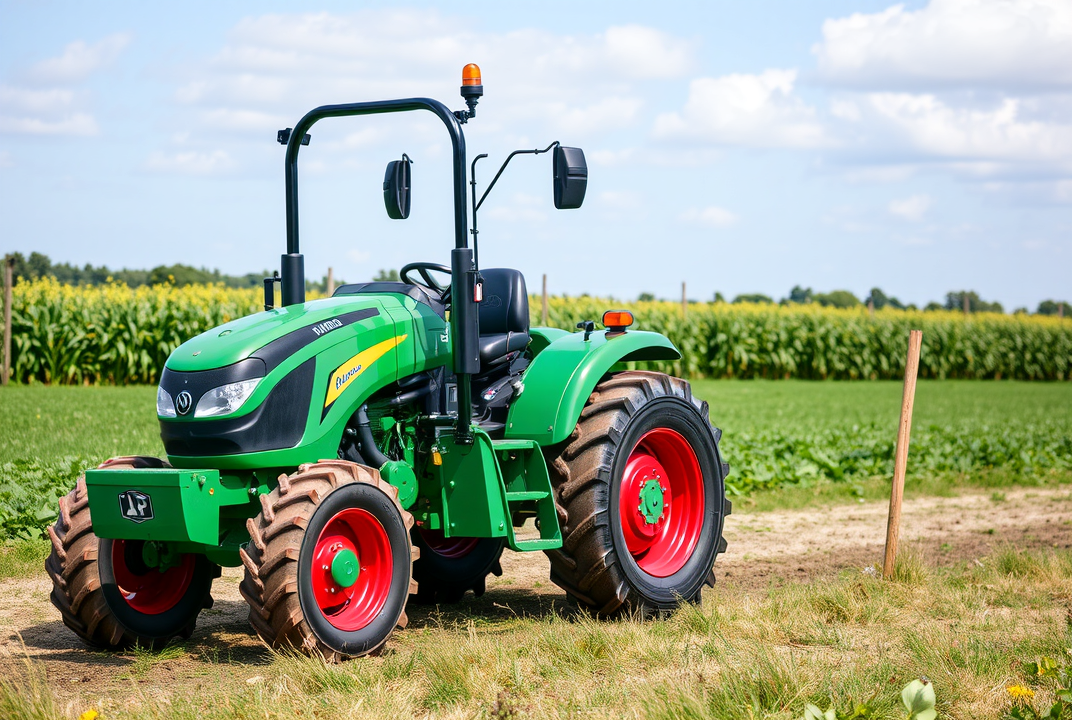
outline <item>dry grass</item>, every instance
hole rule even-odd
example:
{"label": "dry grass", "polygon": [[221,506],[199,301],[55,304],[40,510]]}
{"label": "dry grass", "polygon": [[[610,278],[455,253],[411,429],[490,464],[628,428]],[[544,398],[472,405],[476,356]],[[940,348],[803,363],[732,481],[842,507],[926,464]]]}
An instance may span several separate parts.
{"label": "dry grass", "polygon": [[[1026,681],[1017,660],[1063,656],[1072,642],[1072,553],[1065,551],[1023,552],[1010,548],[976,562],[949,568],[928,567],[911,552],[903,557],[892,582],[855,570],[825,583],[793,584],[748,594],[727,586],[708,593],[702,606],[686,606],[666,620],[650,622],[630,618],[609,622],[569,613],[494,621],[449,616],[401,634],[386,654],[336,666],[284,653],[260,667],[225,661],[209,666],[210,676],[198,692],[132,683],[123,697],[86,698],[78,709],[95,706],[105,718],[384,718],[388,717],[501,718],[800,718],[805,702],[843,707],[874,699],[880,717],[900,717],[899,688],[918,675],[933,680],[943,718],[998,718],[1009,705],[1005,686]],[[40,668],[30,664],[23,679],[0,683],[0,713],[5,717],[64,717],[42,685]],[[1039,703],[1049,699],[1045,687],[1037,689]]]}

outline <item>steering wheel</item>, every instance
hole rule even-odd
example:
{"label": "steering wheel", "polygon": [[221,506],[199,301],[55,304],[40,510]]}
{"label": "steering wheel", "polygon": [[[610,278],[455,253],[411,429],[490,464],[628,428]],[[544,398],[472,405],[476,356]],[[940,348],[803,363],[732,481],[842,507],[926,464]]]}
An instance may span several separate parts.
{"label": "steering wheel", "polygon": [[[400,271],[399,276],[402,282],[434,292],[442,303],[446,304],[450,300],[451,286],[450,281],[444,284],[435,279],[430,273],[435,272],[445,274],[449,279],[451,275],[451,269],[441,264],[426,262],[418,262],[405,265]],[[416,280],[409,275],[415,271],[419,276],[421,281]]]}

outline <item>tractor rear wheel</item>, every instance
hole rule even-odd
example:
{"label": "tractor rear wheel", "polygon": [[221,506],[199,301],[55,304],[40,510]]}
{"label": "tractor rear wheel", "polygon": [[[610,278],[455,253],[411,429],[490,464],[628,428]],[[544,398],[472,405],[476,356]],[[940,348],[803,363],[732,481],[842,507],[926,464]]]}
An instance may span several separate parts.
{"label": "tractor rear wheel", "polygon": [[655,372],[621,372],[605,378],[592,393],[570,438],[549,453],[548,462],[563,531],[563,547],[547,553],[551,561],[551,578],[581,605],[602,616],[630,610],[646,615],[673,609],[683,601],[698,602],[704,584],[714,584],[713,565],[717,554],[723,551],[722,531],[725,512],[724,477],[729,468],[722,464],[717,443],[721,433],[709,424],[707,403],[693,397],[688,382]]}
{"label": "tractor rear wheel", "polygon": [[502,575],[500,559],[505,543],[505,538],[445,538],[441,531],[433,531],[416,528],[411,533],[413,544],[420,549],[420,558],[414,563],[413,575],[418,584],[418,591],[415,598],[420,604],[457,603],[470,588],[476,597],[482,596],[486,589],[486,578],[489,573],[498,576]]}
{"label": "tractor rear wheel", "polygon": [[397,489],[382,479],[376,470],[346,461],[336,460],[304,465],[293,476],[280,475],[278,486],[269,494],[261,495],[262,512],[246,523],[252,540],[240,554],[246,573],[239,590],[250,606],[250,621],[259,636],[272,647],[288,647],[332,661],[379,651],[396,627],[404,627],[407,621],[404,609],[410,594],[417,591],[412,578],[412,564],[419,551],[411,546],[409,534],[414,518],[399,505]]}
{"label": "tractor rear wheel", "polygon": [[[59,517],[48,532],[53,547],[44,565],[53,582],[51,602],[60,611],[64,624],[90,645],[106,648],[120,648],[130,646],[161,647],[174,637],[189,638],[201,609],[212,607],[211,583],[221,570],[202,555],[186,554],[179,557],[176,564],[163,572],[146,566],[142,558],[142,541],[99,539],[93,532],[84,476],[79,476],[74,490],[59,500]],[[148,457],[121,457],[104,462],[100,468],[123,469],[157,468],[167,466],[160,459]]]}

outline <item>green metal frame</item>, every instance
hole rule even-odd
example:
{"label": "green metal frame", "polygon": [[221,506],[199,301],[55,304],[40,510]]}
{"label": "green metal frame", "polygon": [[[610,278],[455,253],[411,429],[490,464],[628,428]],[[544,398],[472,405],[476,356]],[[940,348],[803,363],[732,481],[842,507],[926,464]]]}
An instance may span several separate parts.
{"label": "green metal frame", "polygon": [[524,392],[511,404],[505,434],[506,438],[529,439],[544,445],[556,444],[566,439],[572,431],[588,398],[601,378],[620,362],[679,359],[682,355],[667,338],[655,332],[636,331],[614,334],[602,331],[592,333],[586,340],[582,332],[560,335],[539,352],[523,376]]}

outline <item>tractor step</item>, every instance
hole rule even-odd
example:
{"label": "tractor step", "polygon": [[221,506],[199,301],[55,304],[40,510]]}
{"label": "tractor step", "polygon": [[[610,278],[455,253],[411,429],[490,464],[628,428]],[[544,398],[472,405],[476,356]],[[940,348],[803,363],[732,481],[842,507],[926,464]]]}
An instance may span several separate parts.
{"label": "tractor step", "polygon": [[522,539],[516,537],[512,522],[507,524],[507,544],[515,551],[533,551],[557,549],[562,545],[561,532],[549,477],[540,446],[533,440],[512,439],[508,440],[493,440],[492,445],[499,467],[507,517],[513,517],[517,510],[536,515],[540,538]]}
{"label": "tractor step", "polygon": [[560,538],[556,539],[548,539],[536,538],[538,539],[514,540],[511,544],[511,549],[524,552],[531,551],[537,551],[558,549],[562,546],[562,542]]}
{"label": "tractor step", "polygon": [[537,501],[548,497],[549,493],[545,491],[536,490],[538,491],[523,491],[507,492],[506,496],[508,503],[522,502],[527,501]]}

